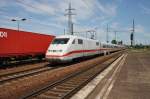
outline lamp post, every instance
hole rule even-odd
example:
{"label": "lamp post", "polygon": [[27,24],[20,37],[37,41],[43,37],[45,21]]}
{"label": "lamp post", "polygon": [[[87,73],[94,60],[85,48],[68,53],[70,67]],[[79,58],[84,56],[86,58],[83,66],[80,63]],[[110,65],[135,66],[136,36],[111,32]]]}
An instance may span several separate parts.
{"label": "lamp post", "polygon": [[19,32],[20,22],[21,21],[26,21],[28,19],[23,18],[21,19],[13,19],[10,21],[16,21],[17,23],[18,30]]}

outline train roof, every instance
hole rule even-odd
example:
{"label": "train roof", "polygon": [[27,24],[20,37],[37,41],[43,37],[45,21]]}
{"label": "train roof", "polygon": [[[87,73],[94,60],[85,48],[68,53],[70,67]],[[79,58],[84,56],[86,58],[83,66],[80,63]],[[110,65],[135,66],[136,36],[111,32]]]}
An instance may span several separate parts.
{"label": "train roof", "polygon": [[101,42],[101,44],[109,45],[114,46],[121,46],[123,45],[114,44],[105,42]]}
{"label": "train roof", "polygon": [[68,38],[75,39],[76,38],[86,40],[84,39],[88,40],[99,41],[97,40],[91,39],[79,36],[69,35],[62,35],[55,37],[58,38]]}
{"label": "train roof", "polygon": [[[79,36],[71,35],[59,35],[61,36],[56,36],[56,38],[68,38],[75,39],[76,38],[86,40],[90,40],[98,42],[100,41],[92,39]],[[120,45],[114,44],[105,42],[99,42],[102,44],[113,46],[122,46]]]}
{"label": "train roof", "polygon": [[14,32],[19,33],[29,33],[27,34],[31,33],[29,34],[35,34],[42,35],[51,36],[55,37],[55,35],[48,34],[36,32],[27,31],[19,30],[20,31],[13,29],[5,28],[1,28],[0,26],[0,31],[4,31],[9,32],[7,31],[14,33]]}

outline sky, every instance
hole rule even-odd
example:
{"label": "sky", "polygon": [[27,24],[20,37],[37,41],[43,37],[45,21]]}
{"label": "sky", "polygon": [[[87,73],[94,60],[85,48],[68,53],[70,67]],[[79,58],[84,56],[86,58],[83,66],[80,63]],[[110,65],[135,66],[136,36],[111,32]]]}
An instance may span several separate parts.
{"label": "sky", "polygon": [[150,23],[150,0],[0,0],[0,27],[4,28],[17,29],[17,22],[11,21],[13,19],[22,20],[20,19],[25,18],[28,20],[24,21],[20,21],[20,30],[27,31],[35,32],[45,34],[54,35],[59,36],[57,35],[62,35],[64,34],[64,30],[67,31],[67,25],[68,17],[64,15],[67,13],[65,9],[67,9],[69,4],[70,3],[75,10],[71,11],[76,15],[73,15],[74,31],[75,32],[83,32],[79,35],[85,36],[85,31],[94,30],[96,30],[97,35],[96,38],[102,42],[106,42],[106,31],[107,25],[108,23],[109,34],[108,32],[109,37],[109,41],[110,41],[115,38],[115,34],[114,31],[118,31],[116,33],[116,38],[117,40],[121,40],[126,44],[130,44],[130,36],[132,28],[132,22],[134,18],[135,24],[135,43],[138,44],[142,43],[143,44],[150,44],[150,27],[149,29]]}

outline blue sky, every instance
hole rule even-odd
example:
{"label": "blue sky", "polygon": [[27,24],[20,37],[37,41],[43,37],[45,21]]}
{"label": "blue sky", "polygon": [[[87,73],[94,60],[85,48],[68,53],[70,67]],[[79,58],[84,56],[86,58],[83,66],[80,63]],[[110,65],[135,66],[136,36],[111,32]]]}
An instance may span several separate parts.
{"label": "blue sky", "polygon": [[[67,17],[63,15],[67,12],[64,10],[68,8],[69,1],[73,5],[71,6],[77,10],[73,11],[73,12],[77,15],[73,16],[74,27],[74,31],[84,31],[96,29],[97,33],[97,37],[100,41],[105,42],[106,40],[106,29],[107,23],[109,26],[109,30],[112,31],[127,31],[131,30],[132,25],[132,21],[134,18],[135,22],[135,42],[139,44],[139,43],[150,44],[150,27],[149,29],[150,23],[150,1],[148,0],[0,0],[0,27],[10,28],[13,29],[17,29],[17,24],[16,22],[12,22],[11,19],[17,19],[26,18],[27,20],[23,22],[20,22],[20,30],[35,32],[46,34],[58,35],[62,35],[64,31],[64,29],[67,29]],[[129,44],[130,42],[130,32],[117,32],[117,40],[123,40],[124,44]],[[109,32],[109,40],[115,39],[114,38],[114,32]]]}

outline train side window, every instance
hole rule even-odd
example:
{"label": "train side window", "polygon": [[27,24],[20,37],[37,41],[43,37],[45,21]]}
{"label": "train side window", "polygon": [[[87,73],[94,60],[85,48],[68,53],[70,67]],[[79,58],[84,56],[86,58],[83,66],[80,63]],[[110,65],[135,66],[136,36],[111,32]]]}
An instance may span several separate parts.
{"label": "train side window", "polygon": [[78,44],[83,44],[83,40],[79,39],[78,40]]}
{"label": "train side window", "polygon": [[72,43],[73,44],[75,44],[75,38]]}
{"label": "train side window", "polygon": [[99,46],[99,42],[96,42],[96,45]]}
{"label": "train side window", "polygon": [[106,45],[103,45],[103,48],[106,48]]}

